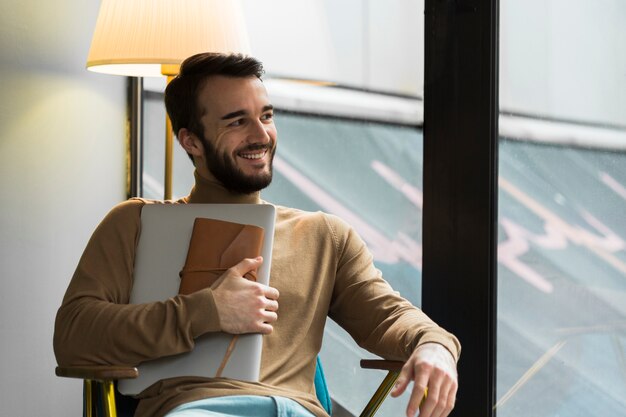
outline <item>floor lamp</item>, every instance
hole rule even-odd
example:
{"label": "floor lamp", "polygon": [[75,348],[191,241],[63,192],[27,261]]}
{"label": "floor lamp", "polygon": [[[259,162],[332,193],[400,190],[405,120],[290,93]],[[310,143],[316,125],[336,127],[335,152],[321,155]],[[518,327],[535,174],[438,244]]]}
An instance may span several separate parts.
{"label": "floor lamp", "polygon": [[[87,68],[92,71],[110,74],[136,77],[155,76],[166,76],[168,82],[177,75],[180,63],[186,58],[196,53],[205,52],[230,52],[249,53],[248,37],[241,7],[237,0],[102,0],[87,62]],[[166,114],[164,199],[172,199],[173,132],[170,121]]]}

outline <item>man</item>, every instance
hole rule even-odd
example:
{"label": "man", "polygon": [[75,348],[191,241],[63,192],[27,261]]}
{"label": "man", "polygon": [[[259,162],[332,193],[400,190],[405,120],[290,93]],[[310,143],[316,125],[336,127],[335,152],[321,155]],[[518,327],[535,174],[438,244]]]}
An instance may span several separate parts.
{"label": "man", "polygon": [[[97,364],[135,365],[147,360],[192,350],[195,338],[208,332],[263,333],[264,339],[260,383],[252,383],[216,378],[209,379],[180,377],[161,381],[142,392],[136,415],[181,417],[235,415],[326,416],[314,393],[315,359],[321,346],[324,323],[328,315],[349,332],[362,347],[387,358],[407,360],[392,395],[400,395],[414,381],[406,415],[414,416],[428,386],[428,395],[420,409],[421,417],[446,417],[453,407],[457,388],[456,363],[461,348],[457,340],[392,291],[376,269],[364,243],[348,225],[334,216],[278,207],[269,287],[242,277],[262,265],[263,259],[245,259],[230,269],[211,287],[188,295],[178,295],[162,302],[137,305],[128,304],[132,284],[134,253],[138,238],[142,206],[160,202],[132,199],[115,207],[98,226],[85,250],[58,313],[55,330],[55,352],[60,365]],[[183,62],[179,75],[166,88],[166,107],[179,141],[195,164],[195,185],[189,196],[169,204],[213,203],[261,203],[259,191],[269,185],[272,178],[272,162],[278,139],[273,120],[273,109],[261,80],[262,64],[252,58],[238,55],[198,54]]]}

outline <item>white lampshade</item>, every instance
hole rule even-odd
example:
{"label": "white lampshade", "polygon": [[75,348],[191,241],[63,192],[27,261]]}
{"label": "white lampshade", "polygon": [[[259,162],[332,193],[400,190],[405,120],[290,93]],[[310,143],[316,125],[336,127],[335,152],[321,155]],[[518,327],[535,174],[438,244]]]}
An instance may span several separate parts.
{"label": "white lampshade", "polygon": [[102,0],[87,62],[87,68],[92,71],[127,76],[160,76],[164,74],[175,75],[179,65],[186,58],[199,52],[230,52],[249,53],[249,43],[242,10],[238,0]]}

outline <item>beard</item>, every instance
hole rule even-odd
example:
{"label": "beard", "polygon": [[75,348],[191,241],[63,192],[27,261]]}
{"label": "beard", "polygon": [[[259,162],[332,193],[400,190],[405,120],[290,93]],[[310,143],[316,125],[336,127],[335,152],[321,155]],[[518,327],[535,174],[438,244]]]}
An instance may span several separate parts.
{"label": "beard", "polygon": [[269,172],[253,176],[245,174],[241,169],[236,166],[232,157],[225,152],[220,154],[212,143],[202,135],[200,138],[203,144],[207,167],[213,176],[228,190],[233,193],[246,194],[250,194],[261,190],[269,186],[272,180],[273,169],[272,165],[276,148],[273,141],[268,145],[250,145],[244,150],[251,150],[266,149],[270,152],[269,165]]}

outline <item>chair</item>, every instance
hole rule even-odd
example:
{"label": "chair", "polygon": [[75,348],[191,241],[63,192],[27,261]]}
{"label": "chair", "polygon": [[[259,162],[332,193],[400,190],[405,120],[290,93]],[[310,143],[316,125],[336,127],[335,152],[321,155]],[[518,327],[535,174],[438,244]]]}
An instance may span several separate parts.
{"label": "chair", "polygon": [[[83,417],[132,417],[137,406],[137,400],[116,392],[116,380],[130,379],[138,377],[138,370],[133,367],[105,366],[71,366],[69,367],[57,367],[55,371],[56,376],[83,379]],[[369,417],[374,415],[390,391],[398,377],[403,363],[398,361],[374,360],[361,360],[360,366],[365,369],[371,369],[386,370],[388,373],[360,415],[360,417]],[[315,386],[318,399],[328,413],[332,413],[331,403],[322,366],[318,356],[315,380]]]}

